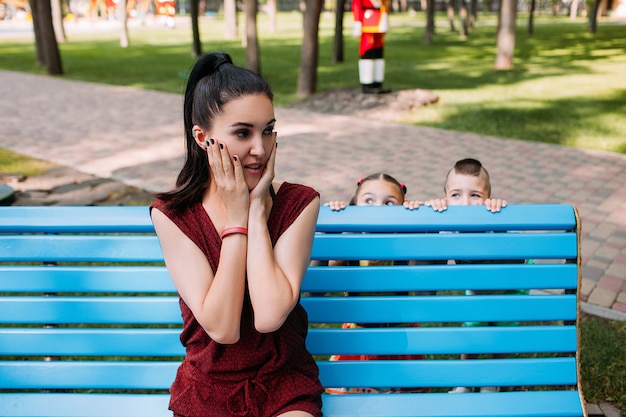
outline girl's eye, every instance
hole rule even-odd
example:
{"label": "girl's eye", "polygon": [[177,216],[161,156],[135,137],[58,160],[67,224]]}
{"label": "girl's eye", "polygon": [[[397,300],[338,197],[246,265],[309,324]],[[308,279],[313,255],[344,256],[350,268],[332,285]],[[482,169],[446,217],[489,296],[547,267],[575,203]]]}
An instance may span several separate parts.
{"label": "girl's eye", "polygon": [[269,127],[265,129],[262,134],[265,136],[272,136],[274,132],[273,129],[273,127]]}
{"label": "girl's eye", "polygon": [[365,200],[365,203],[368,205],[372,205],[373,203],[373,199],[369,198]]}
{"label": "girl's eye", "polygon": [[249,132],[246,130],[241,130],[236,132],[236,136],[239,138],[247,138],[249,136]]}
{"label": "girl's eye", "polygon": [[390,206],[392,206],[396,204],[392,201],[387,201],[385,204],[385,205]]}

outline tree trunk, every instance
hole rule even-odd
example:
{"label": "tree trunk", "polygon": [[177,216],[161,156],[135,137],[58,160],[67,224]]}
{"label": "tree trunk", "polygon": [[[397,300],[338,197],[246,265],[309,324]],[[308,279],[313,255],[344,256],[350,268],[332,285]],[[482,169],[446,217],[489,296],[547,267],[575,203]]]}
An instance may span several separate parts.
{"label": "tree trunk", "polygon": [[196,58],[202,55],[202,47],[200,39],[199,26],[199,0],[190,0],[189,2],[191,23],[192,29],[192,56],[196,57]]}
{"label": "tree trunk", "polygon": [[478,6],[478,0],[470,0],[470,12],[469,29],[472,30],[474,29],[477,20]]}
{"label": "tree trunk", "polygon": [[596,33],[597,29],[597,21],[599,8],[601,0],[595,0],[592,9],[590,14],[589,12],[590,26],[590,33]]}
{"label": "tree trunk", "polygon": [[244,6],[246,34],[246,65],[248,69],[258,74],[261,73],[260,65],[259,48],[257,32],[257,20],[258,5],[257,0],[244,0]]}
{"label": "tree trunk", "polygon": [[577,0],[572,0],[570,6],[570,20],[575,20],[577,16],[578,12],[578,5],[579,1]]}
{"label": "tree trunk", "polygon": [[432,39],[434,35],[435,31],[435,0],[426,0],[426,24],[424,40],[424,44],[428,45],[432,43]]}
{"label": "tree trunk", "polygon": [[57,41],[59,43],[63,43],[66,39],[66,35],[64,30],[63,17],[62,9],[61,0],[51,0],[51,5],[53,24]]}
{"label": "tree trunk", "polygon": [[463,39],[467,38],[468,34],[468,29],[469,23],[467,4],[465,0],[459,0],[460,2],[459,15],[461,23],[461,27],[460,36]]}
{"label": "tree trunk", "polygon": [[343,29],[343,25],[345,5],[345,0],[336,0],[335,23],[335,29],[333,43],[333,58],[332,56],[333,63],[339,63],[344,62],[344,46]]}
{"label": "tree trunk", "polygon": [[127,4],[127,0],[118,0],[118,17],[120,20],[121,25],[120,42],[120,46],[123,48],[127,48],[129,45],[128,21]]}
{"label": "tree trunk", "polygon": [[513,68],[513,61],[515,45],[515,36],[516,12],[517,0],[502,0],[500,11],[499,26],[497,34],[497,54],[495,64],[495,69],[502,70],[507,70]]}
{"label": "tree trunk", "polygon": [[38,0],[34,0],[30,2],[31,6],[32,19],[34,36],[35,40],[35,58],[37,66],[45,66],[45,58],[43,52],[44,51],[43,42],[40,29],[41,25],[40,21],[41,19],[38,7]]}
{"label": "tree trunk", "polygon": [[50,0],[35,0],[37,3],[37,10],[39,17],[37,20],[41,39],[42,53],[44,60],[44,65],[46,66],[48,74],[53,75],[59,75],[63,74],[61,59],[55,34],[52,19],[52,13]]}
{"label": "tree trunk", "polygon": [[224,10],[224,35],[225,39],[230,40],[236,39],[237,35],[237,17],[236,0],[224,0],[223,6]]}
{"label": "tree trunk", "polygon": [[297,95],[301,97],[307,97],[311,95],[316,91],[318,52],[319,43],[318,39],[319,29],[319,20],[324,0],[306,0],[305,2],[303,38],[301,53],[300,71],[298,76]]}
{"label": "tree trunk", "polygon": [[455,1],[457,0],[447,0],[447,14],[449,22],[451,32],[455,32],[456,31],[454,22],[455,16]]}
{"label": "tree trunk", "polygon": [[266,4],[266,10],[268,15],[270,34],[271,32],[273,34],[277,32],[277,0],[268,0]]}
{"label": "tree trunk", "polygon": [[527,31],[528,35],[532,35],[534,32],[534,14],[536,6],[536,0],[531,0],[529,13],[528,26]]}

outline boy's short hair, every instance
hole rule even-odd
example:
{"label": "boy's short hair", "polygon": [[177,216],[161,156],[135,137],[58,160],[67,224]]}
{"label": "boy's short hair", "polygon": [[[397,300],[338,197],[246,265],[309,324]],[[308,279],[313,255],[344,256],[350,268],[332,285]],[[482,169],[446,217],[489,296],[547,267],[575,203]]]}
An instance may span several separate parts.
{"label": "boy's short hair", "polygon": [[466,158],[456,162],[453,168],[448,172],[444,186],[444,193],[447,193],[447,188],[448,180],[450,173],[454,172],[459,175],[463,175],[479,177],[483,176],[485,181],[487,197],[491,197],[491,189],[490,178],[488,173],[479,160],[471,158]]}

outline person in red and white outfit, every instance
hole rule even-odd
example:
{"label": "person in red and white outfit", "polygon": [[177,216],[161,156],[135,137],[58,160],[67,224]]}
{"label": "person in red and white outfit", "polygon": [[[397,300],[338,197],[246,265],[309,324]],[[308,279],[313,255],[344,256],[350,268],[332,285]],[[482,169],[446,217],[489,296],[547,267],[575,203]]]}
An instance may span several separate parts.
{"label": "person in red and white outfit", "polygon": [[360,45],[359,78],[363,93],[368,94],[377,94],[390,93],[389,89],[383,88],[385,65],[383,54],[385,33],[388,31],[388,0],[353,0],[352,5],[354,21],[354,27],[353,34],[360,37]]}

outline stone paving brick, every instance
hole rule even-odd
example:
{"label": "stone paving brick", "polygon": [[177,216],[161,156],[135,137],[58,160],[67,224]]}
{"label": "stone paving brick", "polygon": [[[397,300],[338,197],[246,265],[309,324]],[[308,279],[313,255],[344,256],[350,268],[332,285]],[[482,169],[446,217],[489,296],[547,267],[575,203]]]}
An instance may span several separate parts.
{"label": "stone paving brick", "polygon": [[624,279],[613,277],[609,275],[604,275],[598,282],[597,286],[600,288],[606,289],[614,292],[619,293],[623,290],[626,283],[626,278]]}
{"label": "stone paving brick", "polygon": [[595,287],[590,294],[587,301],[592,304],[607,308],[611,308],[617,297],[617,292],[598,287]]}

